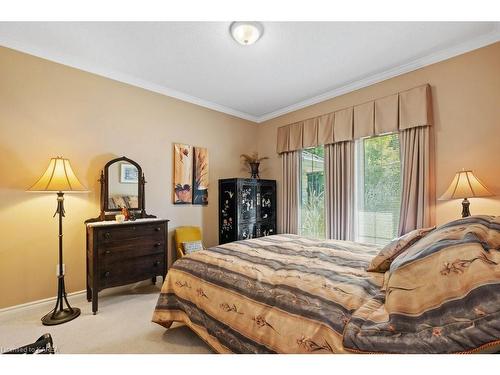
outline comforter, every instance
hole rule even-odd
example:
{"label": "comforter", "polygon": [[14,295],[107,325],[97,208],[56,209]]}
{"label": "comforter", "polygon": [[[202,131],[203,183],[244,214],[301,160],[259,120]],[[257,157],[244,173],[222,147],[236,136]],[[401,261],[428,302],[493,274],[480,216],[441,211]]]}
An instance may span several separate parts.
{"label": "comforter", "polygon": [[175,321],[185,323],[217,352],[222,353],[343,353],[343,331],[352,314],[380,291],[384,275],[365,271],[370,261],[378,252],[378,247],[345,241],[317,241],[293,235],[275,235],[266,237],[230,243],[194,253],[179,260],[170,269],[159,298],[153,317],[153,321],[168,328]]}
{"label": "comforter", "polygon": [[384,274],[365,271],[370,261],[379,252],[377,247],[346,241],[317,241],[293,235],[279,235],[231,243],[195,253],[176,262],[170,271],[164,284],[152,320],[168,328],[174,320],[185,323],[218,352],[225,353],[465,353],[500,351],[500,217],[479,215],[453,221],[440,226],[412,245],[392,261],[389,271]]}

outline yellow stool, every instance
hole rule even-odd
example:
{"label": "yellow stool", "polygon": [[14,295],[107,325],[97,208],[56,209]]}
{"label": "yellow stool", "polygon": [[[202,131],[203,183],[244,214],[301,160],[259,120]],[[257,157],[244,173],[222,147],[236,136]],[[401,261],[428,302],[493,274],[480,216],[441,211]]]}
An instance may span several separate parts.
{"label": "yellow stool", "polygon": [[198,241],[202,241],[202,233],[200,228],[195,226],[183,226],[175,229],[175,233],[174,236],[176,244],[176,247],[178,258],[182,258],[185,254],[184,254],[182,242]]}

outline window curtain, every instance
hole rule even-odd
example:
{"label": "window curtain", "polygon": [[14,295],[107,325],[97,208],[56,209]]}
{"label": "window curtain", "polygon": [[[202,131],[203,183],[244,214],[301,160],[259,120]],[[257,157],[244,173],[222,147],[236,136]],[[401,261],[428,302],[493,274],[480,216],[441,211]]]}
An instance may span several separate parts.
{"label": "window curtain", "polygon": [[292,152],[286,152],[281,154],[282,164],[282,175],[280,191],[279,220],[280,229],[279,233],[285,233],[298,234],[299,224],[299,203],[300,175],[300,151],[294,151]]}
{"label": "window curtain", "polygon": [[433,225],[434,219],[435,194],[432,145],[432,105],[431,88],[429,84],[424,84],[414,88],[305,120],[279,127],[277,134],[277,153],[283,155],[282,163],[283,167],[281,220],[283,232],[298,233],[299,155],[298,150],[319,145],[325,145],[325,172],[327,223],[327,238],[346,240],[353,239],[354,154],[353,140],[365,137],[399,131],[400,139],[402,170],[402,203],[398,232],[403,234],[414,229]]}
{"label": "window curtain", "polygon": [[325,146],[325,186],[326,224],[327,238],[341,240],[353,240],[354,232],[353,228],[354,202],[354,142],[350,141],[331,144]]}
{"label": "window curtain", "polygon": [[400,216],[398,232],[400,236],[413,230],[419,228],[429,227],[434,225],[435,202],[434,175],[432,156],[433,158],[431,139],[430,135],[432,127],[426,126],[407,129],[399,132],[400,139],[402,174],[402,190]]}

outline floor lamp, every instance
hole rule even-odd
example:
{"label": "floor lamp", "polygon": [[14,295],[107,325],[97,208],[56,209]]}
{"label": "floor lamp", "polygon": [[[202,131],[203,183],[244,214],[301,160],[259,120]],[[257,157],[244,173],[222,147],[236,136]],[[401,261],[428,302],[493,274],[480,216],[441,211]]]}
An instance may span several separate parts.
{"label": "floor lamp", "polygon": [[58,281],[58,288],[56,304],[53,310],[44,316],[41,320],[44,325],[55,325],[64,323],[74,319],[80,315],[80,309],[71,307],[67,299],[64,280],[63,257],[63,242],[62,219],[65,215],[64,204],[64,192],[88,192],[78,179],[72,169],[69,160],[61,157],[57,157],[51,159],[46,171],[34,185],[27,190],[33,192],[57,192],[57,208],[53,216],[58,215],[59,227],[59,256],[58,273],[57,277]]}

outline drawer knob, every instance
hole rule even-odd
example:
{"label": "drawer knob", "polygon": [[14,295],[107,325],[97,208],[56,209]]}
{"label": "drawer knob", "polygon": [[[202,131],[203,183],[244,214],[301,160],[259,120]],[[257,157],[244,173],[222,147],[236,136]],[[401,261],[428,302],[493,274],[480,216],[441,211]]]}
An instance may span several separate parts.
{"label": "drawer knob", "polygon": [[161,246],[161,242],[157,242],[157,244],[156,242],[154,246],[156,247],[160,247]]}
{"label": "drawer knob", "polygon": [[107,255],[111,254],[111,251],[110,250],[106,250],[105,253]]}
{"label": "drawer knob", "polygon": [[104,236],[105,236],[106,239],[110,239],[111,238],[111,234],[108,232],[106,232]]}
{"label": "drawer knob", "polygon": [[157,232],[161,231],[161,228],[160,227],[156,227],[155,230]]}
{"label": "drawer knob", "polygon": [[155,267],[160,265],[160,260],[159,262],[158,260],[153,263],[153,264]]}
{"label": "drawer knob", "polygon": [[104,277],[108,278],[110,275],[110,273],[111,272],[107,271],[104,273]]}

